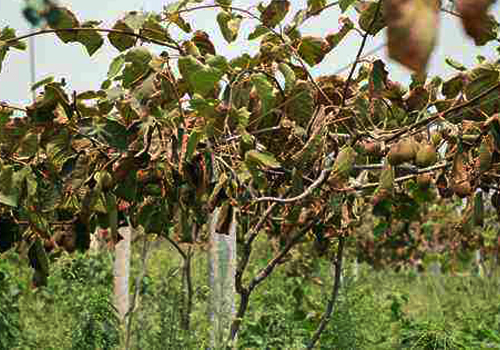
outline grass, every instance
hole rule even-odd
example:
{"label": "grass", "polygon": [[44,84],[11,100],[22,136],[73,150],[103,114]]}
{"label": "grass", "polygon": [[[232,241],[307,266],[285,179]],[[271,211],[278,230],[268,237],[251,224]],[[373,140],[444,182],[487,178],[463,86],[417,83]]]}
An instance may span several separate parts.
{"label": "grass", "polygon": [[[363,264],[356,277],[350,275],[351,268],[347,265],[340,295],[332,320],[319,341],[317,349],[500,349],[500,278],[496,277],[463,276],[420,274],[412,272],[376,271]],[[9,316],[11,321],[8,326],[0,324],[0,339],[7,334],[15,335],[16,343],[1,346],[8,349],[118,349],[122,332],[111,305],[113,284],[111,254],[64,256],[53,264],[48,286],[37,290],[30,289],[31,271],[26,265],[10,255],[0,261],[0,272],[6,272],[6,276],[0,286],[0,293],[4,301],[0,306],[0,312]],[[294,263],[281,265],[252,295],[249,309],[238,338],[237,349],[301,349],[307,344],[321,317],[331,290],[331,268],[324,262],[311,264],[313,257],[305,246],[303,252],[294,256]],[[183,330],[180,326],[180,306],[183,298],[179,267],[181,262],[178,254],[164,241],[151,255],[146,276],[142,284],[140,303],[134,316],[132,339],[133,349],[205,349],[210,342],[210,325],[206,314],[209,301],[206,253],[200,251],[193,261],[194,300],[191,329]],[[255,250],[256,254],[249,270],[254,272],[264,265],[271,253],[265,241],[259,241]],[[134,275],[139,274],[140,266],[136,251],[132,270]],[[18,293],[12,293],[12,286],[16,286]]]}

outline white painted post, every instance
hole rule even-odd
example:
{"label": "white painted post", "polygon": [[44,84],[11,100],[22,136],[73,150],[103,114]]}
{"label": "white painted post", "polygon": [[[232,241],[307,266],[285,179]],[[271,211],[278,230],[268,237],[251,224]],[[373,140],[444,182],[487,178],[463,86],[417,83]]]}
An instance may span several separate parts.
{"label": "white painted post", "polygon": [[124,238],[115,245],[114,276],[114,291],[115,305],[118,311],[121,322],[124,323],[126,314],[129,310],[129,285],[130,269],[131,247],[131,241],[132,229],[129,225],[118,229],[119,234]]}
{"label": "white painted post", "polygon": [[236,233],[237,223],[235,210],[233,211],[230,228],[228,233],[216,232],[216,226],[221,210],[217,207],[212,215],[212,219],[210,223],[210,245],[208,261],[209,265],[209,283],[211,290],[209,309],[209,318],[212,326],[211,333],[211,349],[221,349],[230,332],[231,322],[235,314],[235,291],[236,253]]}

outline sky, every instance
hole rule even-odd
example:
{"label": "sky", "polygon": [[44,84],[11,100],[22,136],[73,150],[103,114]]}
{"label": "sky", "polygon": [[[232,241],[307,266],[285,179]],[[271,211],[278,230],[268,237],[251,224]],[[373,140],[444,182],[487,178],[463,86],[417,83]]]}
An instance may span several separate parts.
{"label": "sky", "polygon": [[[29,44],[34,43],[36,82],[48,76],[54,76],[57,81],[64,77],[68,84],[68,91],[81,91],[97,89],[105,78],[110,62],[119,52],[105,40],[104,46],[90,58],[83,46],[77,43],[63,44],[52,34],[37,36],[25,42]],[[445,58],[450,57],[470,67],[476,65],[476,55],[482,55],[489,59],[499,59],[495,44],[491,43],[483,47],[476,47],[471,39],[464,36],[464,32],[458,19],[448,14],[442,13],[438,44],[428,65],[429,76],[437,75],[448,77],[457,72],[445,64]],[[81,23],[86,20],[103,20],[103,27],[111,27],[116,20],[124,16],[128,11],[141,10],[158,12],[171,1],[145,0],[65,0],[59,0],[60,4],[67,6],[76,14]],[[10,50],[0,72],[0,100],[19,106],[29,104],[31,100],[30,86],[31,86],[29,55],[28,51]],[[220,33],[215,18],[217,11],[212,9],[206,9],[184,16],[193,28],[207,31],[216,47],[217,53],[233,58],[245,52],[253,54],[258,50],[258,41],[248,42],[245,38],[258,22],[254,20],[244,20],[238,40],[230,45],[225,42]],[[335,73],[344,68],[353,61],[361,42],[361,37],[352,31],[344,41],[327,55],[323,62],[311,69],[314,76]],[[301,28],[302,35],[325,36],[330,33],[337,32],[340,26],[338,20],[341,15],[340,10],[335,6],[306,22]],[[0,29],[8,25],[16,30],[17,35],[30,33],[29,23],[22,17],[23,0],[0,0]],[[368,58],[382,58],[388,65],[390,80],[408,83],[411,72],[387,58],[386,49],[382,48]],[[385,33],[379,33],[375,38],[370,37],[365,48],[365,53],[382,46],[385,41]],[[255,5],[260,1],[252,0],[247,1],[233,0],[233,6],[249,9],[256,13]],[[306,7],[307,0],[291,0],[290,18],[297,10]],[[499,2],[490,11],[499,20]],[[353,20],[357,18],[354,11],[345,13]],[[172,34],[183,38],[189,38],[180,31]],[[152,51],[162,52],[163,48],[151,46]],[[347,75],[348,71],[344,69],[341,74]]]}

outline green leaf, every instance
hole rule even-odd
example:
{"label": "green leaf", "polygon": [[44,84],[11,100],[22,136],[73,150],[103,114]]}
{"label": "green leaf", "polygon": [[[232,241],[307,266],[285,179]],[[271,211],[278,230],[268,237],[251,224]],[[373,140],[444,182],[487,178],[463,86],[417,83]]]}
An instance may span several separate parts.
{"label": "green leaf", "polygon": [[196,147],[201,139],[203,135],[203,134],[195,130],[193,130],[190,135],[188,141],[186,149],[185,157],[184,161],[188,162],[190,161],[196,149]]}
{"label": "green leaf", "polygon": [[215,0],[215,3],[219,5],[226,6],[231,6],[232,2],[232,0]]}
{"label": "green leaf", "polygon": [[143,227],[145,233],[153,233],[162,234],[162,225],[161,225],[163,221],[161,215],[161,211],[157,203],[153,201],[149,201],[139,207],[137,219],[139,225]]}
{"label": "green leaf", "polygon": [[321,62],[325,56],[331,49],[330,44],[324,39],[319,37],[309,36],[304,36],[300,42],[298,48],[298,53],[304,60],[307,63],[311,66],[313,66]]}
{"label": "green leaf", "polygon": [[20,143],[19,148],[17,152],[22,157],[31,157],[35,155],[37,153],[38,149],[39,141],[38,136],[36,133],[28,132],[23,138]]}
{"label": "green leaf", "polygon": [[22,187],[27,175],[31,172],[31,166],[26,166],[15,173],[14,170],[11,166],[4,166],[0,174],[0,203],[2,203],[9,206],[16,207],[19,205],[19,200],[21,196]]}
{"label": "green leaf", "polygon": [[[499,71],[491,69],[483,69],[477,68],[471,72],[475,73],[477,74],[471,74],[471,79],[470,83],[466,85],[465,91],[465,95],[468,101],[481,93],[497,84],[498,84],[500,75]],[[494,92],[490,95],[498,96],[498,92]],[[485,101],[487,101],[488,97],[485,97]]]}
{"label": "green leaf", "polygon": [[253,40],[265,34],[270,33],[269,29],[264,26],[260,25],[257,25],[253,31],[249,34],[247,39],[249,40]]}
{"label": "green leaf", "polygon": [[261,14],[261,19],[264,26],[272,28],[279,24],[286,16],[290,8],[290,1],[286,0],[271,0],[271,1]]}
{"label": "green leaf", "polygon": [[14,183],[14,168],[8,165],[1,168],[0,174],[0,203],[10,206],[15,207],[18,205],[19,193],[20,188],[16,187]]}
{"label": "green leaf", "polygon": [[40,87],[49,83],[51,83],[54,81],[54,77],[53,76],[49,76],[49,77],[43,79],[37,82],[31,87],[31,91],[34,91]]}
{"label": "green leaf", "polygon": [[17,40],[8,44],[7,41],[16,38],[15,30],[7,26],[8,27],[4,27],[0,33],[0,73],[2,69],[2,64],[10,47],[12,47],[21,50],[25,50],[26,46],[23,42],[17,41]]}
{"label": "green leaf", "polygon": [[[126,50],[135,45],[137,39],[133,36],[125,34],[112,32],[108,34],[108,38],[111,44],[117,49],[121,52]],[[118,20],[111,29],[132,33],[133,31],[123,20]]]}
{"label": "green leaf", "polygon": [[[98,50],[103,46],[104,40],[100,34],[96,31],[91,31],[83,30],[77,32],[77,41],[84,45],[90,57]],[[81,27],[86,28],[93,28],[100,24],[100,22],[94,21],[87,21],[82,24]]]}
{"label": "green leaf", "polygon": [[[13,39],[16,38],[15,30],[7,26],[8,27],[4,27],[0,33],[0,43],[3,41],[8,41]],[[6,42],[5,45],[7,45],[7,47],[12,47],[19,50],[26,50],[27,47],[25,43],[18,40],[13,41],[8,44]],[[2,46],[1,44],[0,47]]]}
{"label": "green leaf", "polygon": [[0,106],[0,128],[10,121],[12,114],[13,116],[14,111],[13,109],[8,107]]}
{"label": "green leaf", "polygon": [[251,80],[256,90],[258,95],[262,102],[262,114],[263,116],[267,115],[270,110],[274,107],[275,98],[274,97],[272,84],[268,80],[267,76],[262,73],[258,73],[251,76]]}
{"label": "green leaf", "polygon": [[446,59],[445,57],[445,63],[455,69],[459,71],[466,71],[467,69],[464,65],[457,61],[451,58],[447,57]]}
{"label": "green leaf", "polygon": [[313,89],[309,82],[303,80],[299,80],[295,86],[291,91],[287,106],[287,116],[298,125],[304,128],[306,128],[308,124],[311,119],[314,112],[314,102]]}
{"label": "green leaf", "polygon": [[6,45],[4,41],[0,41],[0,73],[2,69],[2,65],[7,53],[9,49],[7,45]]}
{"label": "green leaf", "polygon": [[132,202],[136,201],[137,197],[137,185],[138,187],[137,180],[137,173],[135,170],[127,173],[127,175],[123,181],[119,182],[117,187],[115,190],[116,195],[121,198],[127,201]]}
{"label": "green leaf", "polygon": [[246,107],[242,107],[236,110],[231,110],[231,117],[233,117],[236,121],[237,128],[240,133],[245,133],[245,130],[249,123],[250,115],[250,113]]}
{"label": "green leaf", "polygon": [[146,21],[147,17],[146,14],[140,11],[131,11],[123,18],[123,22],[129,27],[135,31],[137,31],[141,29]]}
{"label": "green leaf", "polygon": [[125,63],[125,59],[124,55],[119,55],[113,59],[109,67],[109,69],[107,75],[108,79],[111,79],[118,75]]}
{"label": "green leaf", "polygon": [[[384,10],[383,8],[379,10],[378,15],[372,26],[372,23],[378,7],[378,2],[362,2],[357,5],[356,9],[361,12],[358,19],[358,24],[362,30],[374,36],[375,35],[386,26],[386,21],[384,15]],[[382,7],[384,6],[384,2],[382,2]]]}
{"label": "green leaf", "polygon": [[388,230],[390,226],[388,222],[386,221],[381,221],[374,227],[373,232],[373,234],[375,238],[377,238],[382,235]]}
{"label": "green leaf", "polygon": [[126,62],[131,62],[132,64],[143,65],[143,66],[148,65],[152,58],[153,57],[150,51],[145,47],[141,46],[142,47],[137,47],[133,49],[132,49],[125,54],[125,58]]}
{"label": "green leaf", "polygon": [[326,0],[307,0],[307,11],[310,13],[315,13],[313,14],[318,15],[322,12],[320,10],[324,8],[326,6],[327,2]]}
{"label": "green leaf", "polygon": [[173,40],[168,33],[167,29],[166,29],[157,21],[154,18],[150,17],[143,25],[141,29],[140,34],[145,37],[150,38],[157,41],[164,42],[170,42]]}
{"label": "green leaf", "polygon": [[127,150],[128,144],[129,133],[127,129],[124,125],[113,119],[109,118],[105,118],[104,123],[96,125],[92,133],[96,134],[106,143],[111,146],[123,151]]}
{"label": "green leaf", "polygon": [[234,13],[230,13],[225,11],[220,11],[217,16],[217,21],[219,25],[222,34],[225,40],[229,43],[233,42],[237,39],[238,33],[243,17]]}
{"label": "green leaf", "polygon": [[57,169],[61,169],[65,161],[69,159],[72,155],[71,141],[71,137],[67,129],[62,129],[49,139],[45,147],[48,158]]}
{"label": "green leaf", "polygon": [[370,73],[369,79],[370,87],[370,92],[372,96],[380,96],[381,92],[385,89],[388,73],[382,60],[376,60],[372,65],[372,69]]}
{"label": "green leaf", "polygon": [[88,100],[100,98],[106,98],[106,96],[107,96],[105,92],[101,90],[97,91],[91,90],[87,90],[76,95],[76,99],[81,100]]}
{"label": "green leaf", "polygon": [[[217,82],[219,82],[224,74],[224,71],[218,68],[202,63],[193,56],[180,57],[178,61],[178,67],[181,74],[188,83],[193,93],[198,93],[203,96],[214,90]],[[213,58],[213,65],[217,65],[222,64],[223,58]]]}
{"label": "green leaf", "polygon": [[182,30],[187,33],[189,33],[193,30],[192,29],[189,23],[184,20],[178,13],[173,13],[175,14],[169,14],[168,19],[171,22],[175,24]]}
{"label": "green leaf", "polygon": [[[290,24],[293,27],[291,28],[296,28],[300,26],[308,17],[308,11],[307,9],[303,9],[296,12],[292,21]],[[287,31],[287,35],[291,34],[289,33],[291,32]]]}
{"label": "green leaf", "polygon": [[283,62],[280,62],[278,66],[279,71],[282,73],[285,79],[285,90],[284,88],[285,93],[290,93],[294,87],[297,79],[295,74],[292,68],[287,64]]}
{"label": "green leaf", "polygon": [[339,0],[339,6],[343,14],[354,2],[358,1],[356,0]]}
{"label": "green leaf", "polygon": [[44,123],[52,121],[55,117],[54,112],[58,105],[61,105],[68,117],[71,117],[73,111],[72,110],[67,96],[59,83],[52,82],[45,85],[44,93],[42,98],[38,98],[32,105],[27,108],[27,114],[30,119],[31,120],[36,123]]}
{"label": "green leaf", "polygon": [[463,75],[459,74],[451,78],[445,82],[443,84],[441,90],[442,94],[448,99],[456,98],[461,91],[464,86],[465,77]]}
{"label": "green leaf", "polygon": [[353,28],[354,30],[354,25],[352,21],[347,17],[345,17],[340,20],[342,22],[342,26],[340,30],[336,33],[327,35],[326,38],[325,38],[330,45],[330,50],[336,47],[346,36]]}
{"label": "green leaf", "polygon": [[151,70],[149,63],[153,58],[153,57],[149,50],[145,47],[137,47],[130,50],[125,54],[125,61],[128,63],[123,70],[121,78],[123,82],[123,87],[128,88],[134,83],[135,85],[142,77],[142,79],[146,78]]}
{"label": "green leaf", "polygon": [[[50,28],[55,29],[61,29],[74,28],[79,27],[79,22],[75,15],[71,11],[66,8],[58,8],[59,12],[58,16],[56,21],[49,24]],[[78,31],[57,31],[56,34],[64,43],[66,43],[78,41],[77,36],[78,38]]]}
{"label": "green leaf", "polygon": [[245,162],[265,168],[280,168],[281,164],[275,159],[274,155],[268,152],[260,152],[256,150],[251,150],[245,153]]}

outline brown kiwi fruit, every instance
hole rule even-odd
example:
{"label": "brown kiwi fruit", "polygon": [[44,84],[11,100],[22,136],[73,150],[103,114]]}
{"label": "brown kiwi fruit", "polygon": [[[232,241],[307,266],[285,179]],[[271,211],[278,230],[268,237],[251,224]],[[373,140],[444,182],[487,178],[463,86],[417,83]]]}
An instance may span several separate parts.
{"label": "brown kiwi fruit", "polygon": [[419,166],[423,167],[427,167],[433,165],[437,162],[438,158],[438,156],[436,150],[434,146],[430,144],[425,144],[427,145],[422,145],[419,149],[416,155],[416,164]]}
{"label": "brown kiwi fruit", "polygon": [[414,160],[416,156],[418,149],[418,145],[415,140],[411,139],[400,140],[397,144],[393,145],[387,155],[387,159],[390,165],[399,165],[405,162],[410,162]]}

